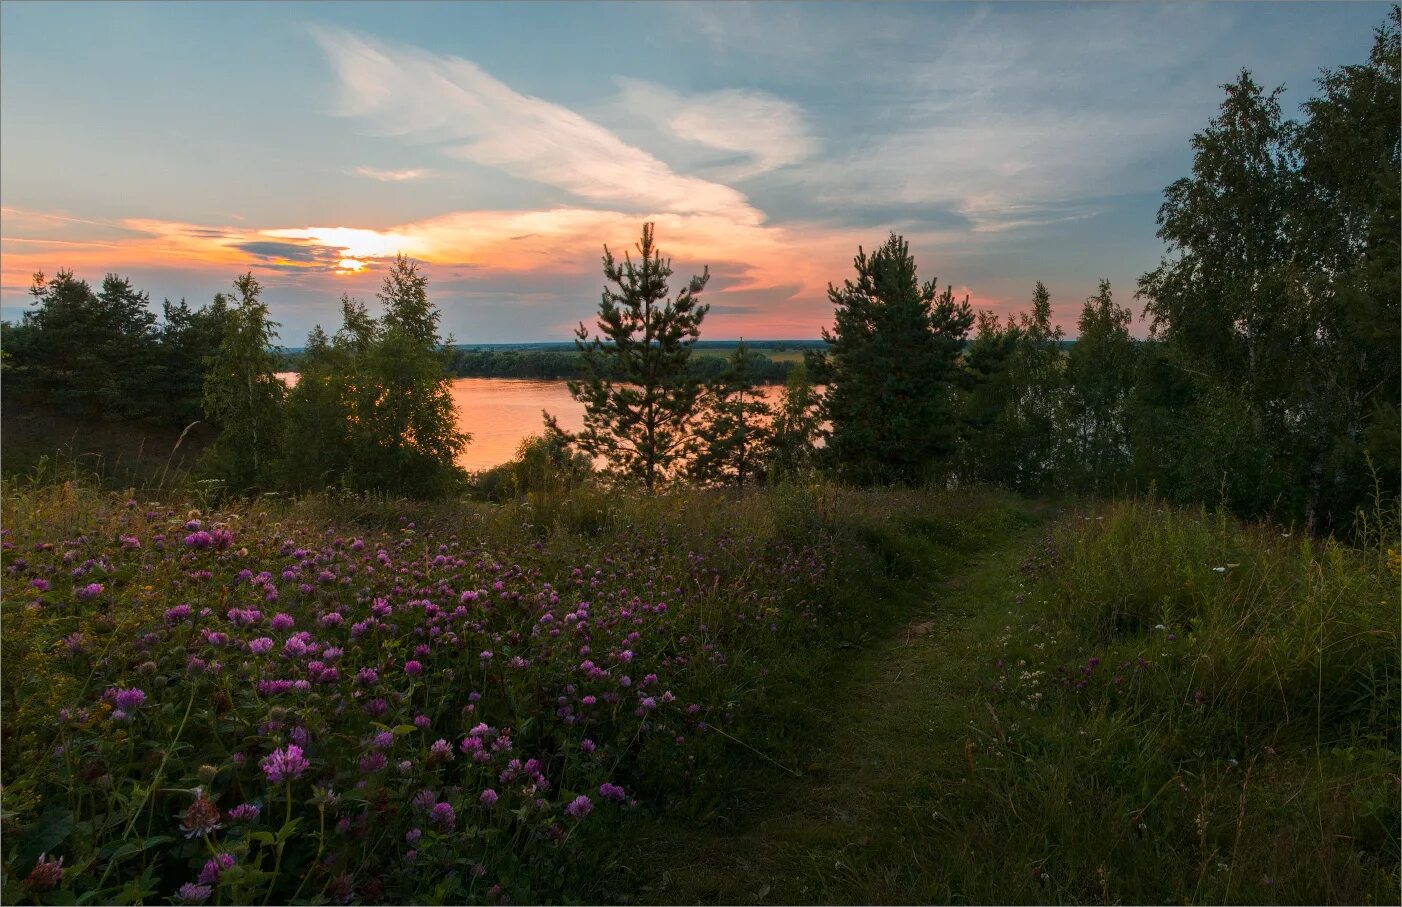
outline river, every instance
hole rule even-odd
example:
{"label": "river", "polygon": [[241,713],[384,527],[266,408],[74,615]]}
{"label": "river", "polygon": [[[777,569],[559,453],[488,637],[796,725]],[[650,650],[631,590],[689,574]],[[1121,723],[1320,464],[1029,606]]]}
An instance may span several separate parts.
{"label": "river", "polygon": [[[570,396],[564,381],[492,378],[458,378],[452,380],[452,392],[459,428],[473,437],[457,462],[468,471],[484,470],[514,459],[519,444],[526,438],[543,433],[542,410],[549,411],[566,431],[579,430],[583,424],[583,407]],[[783,385],[767,385],[760,388],[764,399],[772,404],[780,400],[783,393]],[[293,387],[298,377],[296,373],[279,373],[280,377]]]}

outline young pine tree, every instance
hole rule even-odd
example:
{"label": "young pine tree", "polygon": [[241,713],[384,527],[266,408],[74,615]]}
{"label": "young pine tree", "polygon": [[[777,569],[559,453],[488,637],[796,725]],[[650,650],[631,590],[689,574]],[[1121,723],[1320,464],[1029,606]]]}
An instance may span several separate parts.
{"label": "young pine tree", "polygon": [[649,493],[675,475],[690,450],[692,424],[701,384],[689,376],[687,365],[708,307],[697,300],[710,276],[708,270],[695,277],[670,300],[668,281],[673,272],[669,260],[664,260],[654,243],[653,224],[644,225],[636,262],[628,254],[620,264],[606,247],[603,262],[605,278],[616,286],[603,289],[596,334],[592,339],[582,322],[576,332],[576,346],[580,354],[583,376],[568,383],[572,396],[585,406],[584,427],[574,440],[588,457],[607,460],[607,473],[617,480],[642,482]]}
{"label": "young pine tree", "polygon": [[239,299],[228,311],[219,348],[204,379],[205,414],[220,427],[220,434],[210,453],[213,464],[231,489],[243,491],[268,481],[268,469],[281,450],[285,386],[275,373],[278,361],[274,351],[277,324],[270,320],[268,306],[260,300],[261,287],[250,272],[234,280]]}
{"label": "young pine tree", "polygon": [[857,281],[847,280],[841,288],[829,286],[829,297],[835,307],[835,329],[823,333],[828,345],[831,376],[822,410],[832,426],[826,454],[844,476],[861,482],[916,482],[931,479],[956,447],[957,436],[953,394],[959,351],[974,317],[966,299],[956,304],[951,289],[939,294],[935,280],[921,285],[906,241],[893,233],[885,244],[869,256],[861,249],[855,259]]}
{"label": "young pine tree", "polygon": [[696,455],[689,467],[690,477],[702,484],[734,485],[740,487],[763,479],[773,437],[771,424],[773,415],[755,385],[750,352],[741,340],[718,380],[704,392],[701,402]]}
{"label": "young pine tree", "polygon": [[789,373],[784,395],[774,415],[769,461],[767,471],[771,480],[783,481],[801,476],[813,468],[817,450],[816,443],[820,429],[819,398],[809,382],[805,362],[800,359]]}

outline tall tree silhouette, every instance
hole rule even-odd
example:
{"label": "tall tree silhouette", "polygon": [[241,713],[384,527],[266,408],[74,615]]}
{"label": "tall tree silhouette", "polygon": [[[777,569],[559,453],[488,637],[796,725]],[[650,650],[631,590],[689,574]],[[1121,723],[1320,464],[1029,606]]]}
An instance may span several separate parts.
{"label": "tall tree silhouette", "polygon": [[584,427],[574,438],[580,449],[591,457],[604,457],[608,473],[618,479],[640,481],[650,492],[673,476],[692,450],[692,422],[701,388],[700,383],[688,374],[687,364],[708,307],[697,300],[709,278],[708,270],[693,278],[671,299],[668,281],[673,273],[670,261],[663,259],[655,244],[653,224],[647,223],[637,246],[638,260],[626,254],[621,264],[606,246],[603,261],[604,277],[615,286],[604,288],[598,313],[597,332],[593,337],[582,322],[576,331],[576,346],[581,356],[583,377],[568,383],[571,394],[585,406]]}
{"label": "tall tree silhouette", "polygon": [[922,284],[905,240],[894,234],[870,256],[860,249],[853,263],[858,277],[828,291],[835,308],[835,328],[822,334],[829,345],[830,379],[822,410],[832,425],[826,455],[845,477],[864,482],[915,482],[929,479],[955,448],[957,436],[953,397],[955,370],[960,349],[974,318],[967,299],[956,303],[951,288],[938,293],[936,280]]}
{"label": "tall tree silhouette", "polygon": [[205,379],[205,412],[222,430],[209,455],[232,489],[245,490],[268,481],[268,469],[281,450],[285,385],[276,377],[277,357],[274,350],[277,324],[270,319],[268,306],[260,298],[261,286],[250,272],[234,280],[238,298],[228,312],[220,344]]}

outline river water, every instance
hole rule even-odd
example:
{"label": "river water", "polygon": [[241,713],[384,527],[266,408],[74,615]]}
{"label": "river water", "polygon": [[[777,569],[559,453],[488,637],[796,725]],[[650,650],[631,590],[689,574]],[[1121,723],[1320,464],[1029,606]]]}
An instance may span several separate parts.
{"label": "river water", "polygon": [[[473,438],[457,462],[470,472],[487,469],[513,459],[522,440],[543,433],[542,410],[549,411],[566,431],[579,430],[583,424],[583,407],[570,396],[565,381],[492,378],[458,378],[452,380],[452,393],[460,429],[469,433]],[[760,388],[763,398],[774,405],[782,398],[782,385],[767,385]],[[294,386],[298,375],[294,373],[282,373],[278,376]]]}

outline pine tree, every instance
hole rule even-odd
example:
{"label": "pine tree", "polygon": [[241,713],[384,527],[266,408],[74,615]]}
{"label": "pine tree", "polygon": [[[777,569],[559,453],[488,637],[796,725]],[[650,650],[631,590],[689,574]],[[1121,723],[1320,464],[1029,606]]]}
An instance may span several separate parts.
{"label": "pine tree", "polygon": [[697,438],[697,452],[689,467],[691,478],[702,484],[734,485],[739,487],[762,480],[773,437],[771,423],[774,416],[755,385],[750,352],[742,340],[737,346],[718,380],[705,390],[701,400]]}
{"label": "pine tree", "polygon": [[174,428],[183,428],[204,418],[203,393],[205,375],[219,349],[228,314],[228,302],[223,293],[217,293],[210,304],[197,309],[190,307],[184,299],[175,305],[165,299],[162,308],[162,322],[159,334],[159,382],[163,396],[156,409],[156,416],[161,423]]}
{"label": "pine tree", "polygon": [[205,412],[222,430],[210,453],[213,464],[232,489],[245,490],[269,481],[268,469],[281,451],[285,386],[275,373],[278,362],[274,349],[277,324],[270,319],[267,305],[260,300],[261,286],[250,272],[234,280],[239,300],[228,311],[219,348],[205,377]]}
{"label": "pine tree", "polygon": [[664,260],[654,243],[653,224],[644,225],[636,263],[629,254],[620,264],[606,246],[602,264],[606,279],[616,286],[603,289],[595,337],[581,323],[575,333],[583,377],[568,383],[570,392],[585,408],[584,427],[574,440],[587,457],[607,460],[607,473],[615,479],[640,482],[651,492],[675,475],[690,452],[692,423],[701,384],[689,375],[687,366],[708,307],[697,300],[710,276],[708,270],[695,277],[670,300],[668,281],[673,272],[669,260]]}
{"label": "pine tree", "polygon": [[954,393],[958,355],[974,317],[966,299],[956,304],[951,288],[939,294],[935,280],[921,285],[905,240],[895,234],[870,257],[861,249],[855,259],[856,281],[846,280],[841,288],[829,285],[829,297],[835,307],[835,330],[824,329],[831,375],[822,410],[832,425],[825,454],[844,476],[861,482],[915,482],[932,479],[957,446]]}
{"label": "pine tree", "polygon": [[96,294],[87,282],[76,278],[71,271],[60,271],[52,280],[36,273],[30,290],[35,308],[24,315],[22,339],[12,350],[19,387],[64,412],[79,416],[144,420],[156,416],[164,395],[157,378],[159,356],[156,317],[150,310],[148,294],[135,290],[128,280],[109,273]]}
{"label": "pine tree", "polygon": [[787,480],[801,476],[814,467],[817,450],[816,442],[820,433],[821,419],[819,412],[820,402],[808,379],[805,361],[800,359],[789,373],[783,398],[774,416],[770,458],[767,471],[772,480]]}

